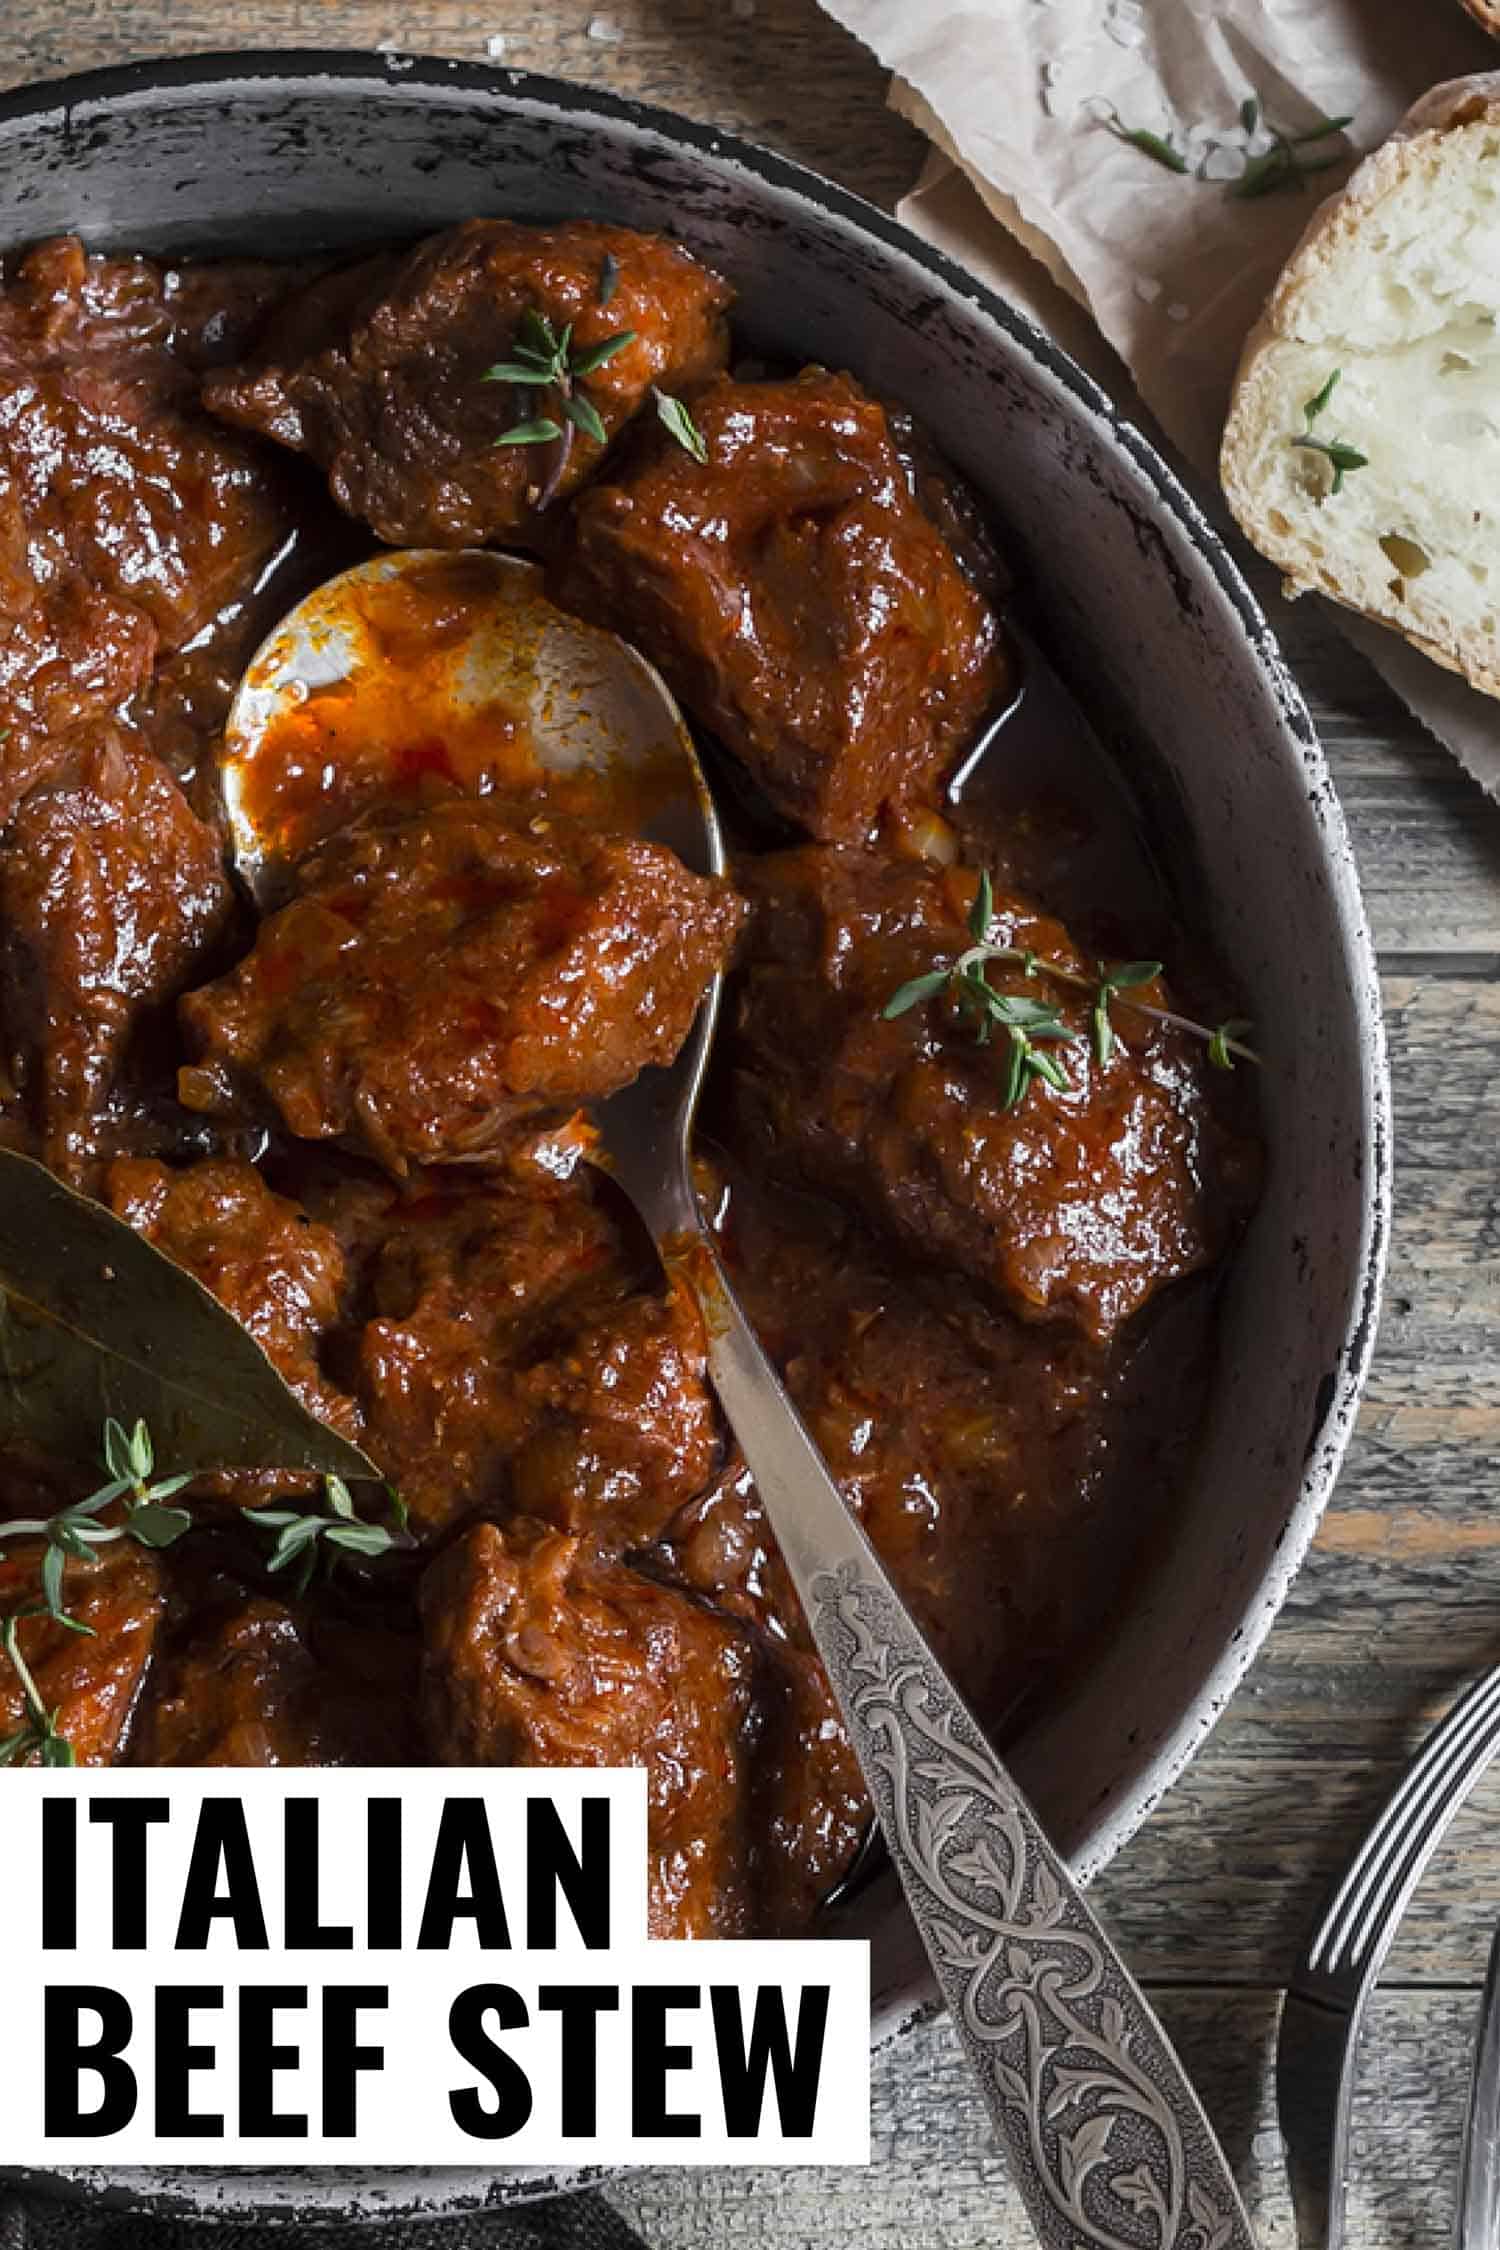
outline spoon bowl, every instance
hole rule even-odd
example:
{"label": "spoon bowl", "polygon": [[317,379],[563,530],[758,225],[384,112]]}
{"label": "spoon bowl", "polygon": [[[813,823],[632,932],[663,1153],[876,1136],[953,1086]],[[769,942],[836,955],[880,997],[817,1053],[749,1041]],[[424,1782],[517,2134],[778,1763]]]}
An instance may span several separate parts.
{"label": "spoon bowl", "polygon": [[455,788],[473,795],[545,793],[553,806],[669,846],[697,873],[722,873],[724,856],[713,805],[682,715],[655,669],[629,643],[566,612],[546,598],[540,566],[518,556],[485,550],[399,550],[378,555],[317,587],[276,626],[252,658],[230,709],[220,757],[220,784],[233,865],[262,911],[284,902],[297,860],[367,808]]}

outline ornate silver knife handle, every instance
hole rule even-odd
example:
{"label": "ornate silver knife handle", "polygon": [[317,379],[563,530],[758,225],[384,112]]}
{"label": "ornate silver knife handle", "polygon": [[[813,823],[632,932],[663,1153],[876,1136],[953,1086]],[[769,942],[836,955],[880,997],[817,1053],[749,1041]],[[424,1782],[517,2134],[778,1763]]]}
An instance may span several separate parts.
{"label": "ornate silver knife handle", "polygon": [[1059,2250],[1254,2250],[1253,2236],[1226,2161],[1187,2078],[1153,2013],[1025,1801],[915,1626],[828,1473],[706,1242],[669,1260],[698,1297],[706,1322],[710,1371],[767,1509],[848,1726],[908,1902],[1042,2243]]}
{"label": "ornate silver knife handle", "polygon": [[1008,2149],[1013,2171],[1043,2242],[1124,2250],[1244,2250],[1254,2240],[1223,2156],[1164,2032],[1043,1832],[887,1584],[849,1559],[813,1580],[813,1631],[852,1733],[896,1868],[946,2001]]}

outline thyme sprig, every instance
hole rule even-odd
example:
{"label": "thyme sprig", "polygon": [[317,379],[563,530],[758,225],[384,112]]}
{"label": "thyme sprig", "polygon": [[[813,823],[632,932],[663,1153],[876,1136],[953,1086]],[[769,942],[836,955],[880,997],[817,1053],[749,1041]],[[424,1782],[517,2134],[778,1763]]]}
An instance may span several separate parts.
{"label": "thyme sprig", "polygon": [[1368,457],[1343,440],[1326,440],[1312,434],[1313,425],[1328,405],[1341,378],[1342,369],[1335,368],[1315,395],[1303,404],[1305,432],[1293,436],[1288,442],[1295,448],[1316,452],[1328,460],[1334,469],[1330,493],[1335,496],[1342,490],[1347,473],[1369,465]]}
{"label": "thyme sprig", "polygon": [[[580,348],[573,343],[574,323],[568,322],[559,333],[546,316],[530,306],[520,317],[510,359],[497,362],[486,371],[483,381],[508,383],[522,395],[523,417],[494,440],[497,447],[557,443],[558,450],[536,504],[543,509],[555,495],[571,454],[575,432],[581,432],[603,447],[609,436],[596,406],[577,386],[635,340],[636,331],[623,328],[593,345]],[[544,407],[553,398],[560,421],[552,412],[529,413],[533,393],[541,392]],[[608,273],[601,274],[601,291]]]}
{"label": "thyme sprig", "polygon": [[[18,1538],[41,1538],[45,1543],[40,1570],[42,1613],[72,1631],[91,1636],[93,1629],[67,1614],[63,1604],[64,1569],[67,1558],[94,1563],[100,1549],[127,1537],[150,1549],[170,1546],[192,1526],[189,1512],[166,1504],[191,1478],[182,1474],[154,1481],[154,1447],[145,1422],[138,1420],[130,1433],[113,1417],[104,1424],[102,1453],[110,1480],[85,1499],[68,1504],[45,1518],[18,1518],[0,1524],[0,1555]],[[107,1507],[124,1501],[122,1520],[109,1526],[96,1520]]]}
{"label": "thyme sprig", "polygon": [[[1242,169],[1226,185],[1226,194],[1237,199],[1256,199],[1281,191],[1302,189],[1311,176],[1345,162],[1346,151],[1318,152],[1319,146],[1354,123],[1353,113],[1315,118],[1309,127],[1293,132],[1269,121],[1258,96],[1242,101],[1237,117],[1247,145],[1262,130],[1269,138],[1269,146],[1252,156],[1248,145],[1235,153],[1243,155]],[[1208,174],[1177,146],[1171,134],[1127,125],[1113,104],[1097,97],[1090,106],[1096,122],[1117,139],[1136,149],[1161,167],[1207,184]]]}
{"label": "thyme sprig", "polygon": [[[94,1627],[68,1613],[64,1599],[64,1573],[69,1558],[92,1566],[105,1546],[126,1538],[153,1549],[169,1547],[192,1526],[188,1511],[167,1504],[190,1479],[181,1475],[154,1480],[155,1450],[146,1424],[139,1419],[130,1433],[112,1416],[104,1424],[102,1453],[109,1480],[85,1499],[67,1504],[47,1517],[13,1519],[0,1525],[0,1555],[16,1540],[41,1539],[40,1598],[0,1619],[0,1647],[20,1686],[26,1715],[23,1727],[0,1742],[0,1768],[36,1758],[45,1766],[73,1765],[74,1748],[59,1731],[56,1711],[49,1712],[19,1647],[19,1625],[29,1617],[43,1617],[77,1635],[94,1638]],[[123,1502],[122,1519],[110,1525],[97,1521],[105,1508]]]}
{"label": "thyme sprig", "polygon": [[[95,1565],[104,1547],[125,1538],[157,1551],[169,1547],[194,1526],[188,1510],[168,1504],[193,1478],[185,1473],[157,1479],[154,1443],[142,1419],[129,1431],[112,1417],[103,1424],[102,1457],[109,1478],[97,1491],[46,1516],[0,1522],[0,1558],[19,1540],[42,1540],[39,1597],[0,1618],[0,1651],[20,1686],[25,1715],[22,1727],[0,1741],[0,1768],[36,1760],[46,1767],[76,1764],[74,1747],[60,1731],[58,1710],[49,1710],[19,1646],[19,1627],[30,1618],[43,1618],[79,1636],[96,1637],[94,1627],[69,1613],[64,1603],[66,1561]],[[328,1514],[247,1509],[254,1521],[279,1531],[269,1567],[274,1572],[303,1557],[297,1590],[305,1593],[316,1565],[319,1547],[372,1556],[409,1543],[406,1508],[394,1488],[385,1486],[395,1529],[360,1520],[345,1481],[333,1475],[324,1479]],[[105,1509],[121,1503],[119,1520],[106,1525],[98,1520]]]}
{"label": "thyme sprig", "polygon": [[1272,145],[1256,157],[1248,157],[1241,175],[1229,184],[1228,193],[1237,199],[1255,199],[1284,190],[1301,190],[1310,176],[1345,162],[1345,152],[1335,151],[1320,155],[1304,153],[1345,130],[1353,121],[1353,113],[1319,117],[1303,131],[1291,134],[1263,117],[1259,101],[1251,100],[1242,105],[1240,121],[1249,135],[1263,122]]}
{"label": "thyme sprig", "polygon": [[994,990],[985,971],[992,960],[1019,967],[1027,978],[1044,976],[1091,993],[1092,1050],[1101,1069],[1107,1066],[1120,1040],[1111,1013],[1116,1002],[1205,1041],[1211,1066],[1230,1071],[1237,1059],[1258,1063],[1258,1054],[1243,1041],[1252,1025],[1240,1018],[1209,1027],[1134,996],[1161,973],[1162,964],[1150,960],[1100,966],[1094,978],[1026,949],[992,942],[995,894],[988,871],[981,873],[967,923],[972,943],[950,965],[930,970],[902,984],[885,1003],[881,1015],[888,1021],[941,994],[972,1022],[977,1042],[987,1044],[997,1023],[1007,1031],[1008,1052],[1001,1107],[1015,1109],[1037,1078],[1061,1092],[1071,1083],[1061,1059],[1038,1049],[1036,1041],[1081,1043],[1082,1038],[1046,1003]]}
{"label": "thyme sprig", "polygon": [[255,1526],[273,1529],[278,1534],[266,1567],[273,1574],[298,1563],[294,1590],[299,1596],[307,1592],[321,1555],[331,1565],[340,1551],[373,1557],[410,1543],[407,1534],[407,1509],[392,1486],[385,1487],[394,1519],[394,1528],[359,1519],[346,1482],[334,1474],[323,1478],[326,1511],[316,1512],[287,1509],[246,1508],[245,1513]]}

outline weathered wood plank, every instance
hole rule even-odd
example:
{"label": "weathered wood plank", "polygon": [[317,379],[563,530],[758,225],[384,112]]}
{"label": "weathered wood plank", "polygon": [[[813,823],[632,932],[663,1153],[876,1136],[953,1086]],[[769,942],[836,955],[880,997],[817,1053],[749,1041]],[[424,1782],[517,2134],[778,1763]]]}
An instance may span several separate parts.
{"label": "weathered wood plank", "polygon": [[[1033,2239],[990,2137],[952,2032],[942,2024],[914,2036],[876,2065],[872,2121],[875,2172],[747,2169],[723,2174],[640,2173],[612,2187],[612,2198],[658,2250],[696,2250],[710,2242],[864,2250],[1019,2250]],[[1451,2233],[1458,2145],[1474,2006],[1472,1993],[1382,1992],[1372,2011],[1355,2114],[1350,2242],[1388,2250],[1428,2250]],[[1193,2072],[1240,2178],[1262,2250],[1295,2250],[1296,2238],[1277,2134],[1264,2123],[1279,1995],[1268,1991],[1198,1991],[1156,1993],[1164,2020]]]}
{"label": "weathered wood plank", "polygon": [[380,45],[484,61],[491,38],[503,37],[505,66],[543,72],[683,110],[829,173],[870,198],[891,204],[914,179],[924,147],[917,133],[885,107],[885,74],[812,0],[695,0],[574,0],[558,7],[499,0],[258,0],[231,11],[218,0],[31,0],[0,12],[0,86],[165,52],[180,54],[245,47],[369,48]]}
{"label": "weathered wood plank", "polygon": [[[1386,1316],[1358,1433],[1320,1538],[1256,1669],[1199,1760],[1099,1885],[1145,1974],[1168,1978],[1267,1981],[1284,1977],[1351,1840],[1377,1809],[1407,1757],[1465,1680],[1500,1656],[1500,1222],[1486,1113],[1500,1068],[1500,988],[1450,975],[1388,980],[1399,1128],[1397,1209]],[[1484,1788],[1421,1892],[1404,1931],[1396,1967],[1406,1979],[1459,1983],[1482,1973],[1490,1923],[1500,1911],[1500,1858],[1489,1844],[1500,1805],[1500,1772]]]}

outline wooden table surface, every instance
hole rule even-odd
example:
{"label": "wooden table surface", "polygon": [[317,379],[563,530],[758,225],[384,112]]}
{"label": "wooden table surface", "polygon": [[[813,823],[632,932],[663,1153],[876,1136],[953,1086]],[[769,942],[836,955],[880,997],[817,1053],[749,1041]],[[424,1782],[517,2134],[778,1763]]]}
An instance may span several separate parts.
{"label": "wooden table surface", "polygon": [[[1318,1543],[1250,1679],[1191,1770],[1099,1883],[1096,1895],[1158,1998],[1239,2168],[1266,2250],[1295,2242],[1267,2087],[1280,1988],[1327,1884],[1422,1734],[1466,1679],[1500,1653],[1500,1141],[1500,812],[1418,728],[1312,603],[1282,604],[1266,572],[1251,570],[1315,712],[1352,829],[1383,964],[1399,1129],[1397,1220],[1380,1346],[1354,1445]],[[642,96],[757,139],[889,205],[914,178],[923,144],[884,108],[884,79],[871,56],[803,0],[237,0],[5,0],[0,6],[0,86],[152,54],[245,46],[377,46],[485,58]],[[613,2192],[658,2250],[744,2242],[763,2250],[992,2250],[1030,2240],[945,2025],[904,2042],[876,2066],[872,2172],[639,2173]],[[1448,2236],[1471,2021],[1500,1897],[1500,1771],[1457,1825],[1411,1911],[1372,2016],[1358,2105],[1351,2245],[1360,2250],[1435,2244]]]}

